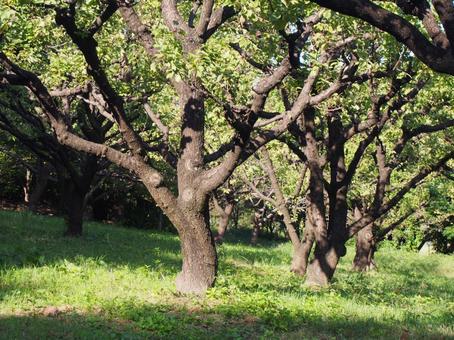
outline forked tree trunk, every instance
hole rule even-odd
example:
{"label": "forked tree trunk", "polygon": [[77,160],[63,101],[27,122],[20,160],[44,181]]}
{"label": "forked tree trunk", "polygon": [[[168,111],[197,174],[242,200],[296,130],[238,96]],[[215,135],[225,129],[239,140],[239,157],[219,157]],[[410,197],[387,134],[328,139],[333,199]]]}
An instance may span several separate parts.
{"label": "forked tree trunk", "polygon": [[209,288],[213,286],[216,278],[217,270],[217,255],[214,242],[209,224],[208,211],[204,212],[186,212],[185,217],[189,225],[184,228],[180,228],[179,232],[183,262],[181,271],[176,278],[176,290],[182,293],[186,293],[203,294]]}
{"label": "forked tree trunk", "polygon": [[326,249],[321,248],[317,243],[314,253],[314,258],[308,267],[307,272],[306,284],[310,286],[327,286],[330,282],[333,276],[337,266],[340,259],[344,254],[343,250],[332,246]]}
{"label": "forked tree trunk", "polygon": [[375,247],[374,230],[374,226],[375,225],[371,224],[359,231],[356,235],[356,251],[355,256],[353,262],[353,269],[361,272],[375,269],[376,265],[374,259]]}

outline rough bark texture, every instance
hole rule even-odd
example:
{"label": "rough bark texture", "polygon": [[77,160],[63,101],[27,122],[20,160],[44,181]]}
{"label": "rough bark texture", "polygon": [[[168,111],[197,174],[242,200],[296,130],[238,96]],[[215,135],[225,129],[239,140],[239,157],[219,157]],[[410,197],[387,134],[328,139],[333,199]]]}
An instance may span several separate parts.
{"label": "rough bark texture", "polygon": [[353,269],[359,271],[367,271],[375,269],[376,265],[374,259],[375,247],[375,243],[373,229],[373,224],[371,224],[359,231],[356,235],[356,251],[355,256],[353,262]]}
{"label": "rough bark texture", "polygon": [[181,230],[179,234],[181,242],[181,246],[183,261],[182,270],[178,275],[176,281],[176,287],[179,292],[188,293],[203,294],[208,288],[213,286],[216,278],[217,268],[217,255],[213,239],[207,218],[209,214],[192,213],[188,212],[187,217],[193,216],[188,221],[190,224]]}
{"label": "rough bark texture", "polygon": [[225,207],[226,208],[221,207],[219,203],[215,203],[216,209],[218,216],[219,221],[218,222],[218,229],[217,234],[215,238],[215,242],[220,243],[222,243],[223,240],[232,214],[234,209],[234,203],[228,202]]}
{"label": "rough bark texture", "polygon": [[303,234],[300,246],[295,249],[294,248],[294,252],[291,267],[291,271],[302,276],[306,274],[309,258],[315,239],[315,237],[312,223],[309,217],[307,217],[303,232]]}

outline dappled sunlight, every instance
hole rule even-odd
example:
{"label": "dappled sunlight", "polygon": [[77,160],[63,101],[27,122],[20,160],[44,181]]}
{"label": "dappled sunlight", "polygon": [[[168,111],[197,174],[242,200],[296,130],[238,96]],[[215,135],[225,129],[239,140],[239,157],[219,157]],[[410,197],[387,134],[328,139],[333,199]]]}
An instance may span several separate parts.
{"label": "dappled sunlight", "polygon": [[[178,336],[197,339],[220,337],[284,337],[288,338],[321,337],[399,337],[404,330],[415,337],[448,337],[454,335],[452,306],[453,286],[450,279],[438,271],[452,265],[452,256],[423,257],[415,254],[392,250],[377,254],[378,271],[366,273],[351,272],[352,248],[341,262],[333,283],[330,287],[319,289],[307,288],[302,278],[290,272],[291,245],[264,241],[260,246],[226,242],[219,247],[220,269],[215,287],[208,290],[206,297],[184,296],[175,291],[174,280],[180,264],[179,245],[175,236],[167,233],[147,232],[89,223],[83,239],[64,239],[59,232],[61,227],[59,219],[30,216],[25,217],[7,213],[7,219],[0,220],[3,230],[0,240],[6,247],[1,250],[0,291],[0,329],[15,335],[14,327],[22,322],[28,325],[24,330],[25,338],[33,338],[33,330],[44,337],[54,334],[69,337],[73,334],[97,334],[98,338],[125,336],[135,338],[161,337],[168,338]],[[55,315],[44,315],[46,310],[56,310]],[[25,221],[29,227],[25,229],[21,227]]]}

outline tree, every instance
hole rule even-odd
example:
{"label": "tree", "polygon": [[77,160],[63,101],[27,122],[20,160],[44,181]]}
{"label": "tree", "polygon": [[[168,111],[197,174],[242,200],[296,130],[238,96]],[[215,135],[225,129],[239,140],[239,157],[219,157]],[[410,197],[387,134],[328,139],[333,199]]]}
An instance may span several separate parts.
{"label": "tree", "polygon": [[[302,117],[291,127],[290,131],[299,145],[286,142],[308,165],[310,173],[307,214],[311,220],[306,226],[304,232],[310,232],[308,226],[314,226],[315,242],[314,259],[310,264],[307,271],[307,283],[325,286],[331,280],[339,260],[346,252],[345,242],[363,229],[372,226],[375,221],[386,214],[397,205],[409,191],[433,173],[443,168],[454,156],[453,148],[444,143],[438,144],[425,159],[409,158],[408,150],[409,142],[416,138],[448,129],[453,126],[454,120],[445,118],[445,110],[450,104],[450,99],[435,101],[426,114],[432,118],[439,116],[441,120],[428,124],[420,124],[416,118],[422,114],[414,115],[405,109],[405,105],[414,102],[426,81],[421,80],[411,68],[402,69],[391,67],[384,82],[374,77],[369,83],[369,98],[363,96],[366,92],[357,91],[352,101],[346,96],[337,102],[331,103],[322,109],[308,108]],[[368,151],[375,145],[372,160],[364,170],[370,176],[361,178],[362,186],[368,193],[374,180],[371,174],[377,175],[374,188],[364,209],[355,208],[356,218],[348,221],[350,201],[356,201],[352,194],[357,183],[353,182],[362,162],[368,158]],[[413,161],[410,174],[407,178],[394,174],[408,166],[408,159]],[[394,175],[404,184],[397,189],[388,187]],[[401,126],[396,126],[397,119],[403,119]],[[320,122],[317,130],[315,123],[316,120]],[[422,107],[415,105],[417,111]],[[424,107],[430,106],[425,102]]]}
{"label": "tree", "polygon": [[[40,111],[35,109],[23,92],[6,87],[0,98],[0,128],[14,137],[22,146],[34,154],[39,161],[38,165],[34,171],[37,175],[37,186],[30,195],[29,202],[32,209],[36,202],[37,198],[44,189],[50,172],[49,165],[54,169],[61,192],[60,198],[67,225],[66,236],[80,236],[82,232],[83,217],[89,195],[93,191],[98,171],[105,169],[106,163],[93,156],[74,151],[58,142]],[[108,121],[95,106],[91,85],[76,91],[56,91],[52,94],[61,98],[68,108],[74,100],[79,103],[73,113],[65,112],[65,120],[69,126],[77,124],[80,129],[79,133],[83,135],[88,141],[102,143],[106,142],[106,133],[112,126],[112,122]],[[81,98],[76,100],[76,95]],[[42,171],[46,172],[39,176]]]}
{"label": "tree", "polygon": [[[448,74],[454,76],[454,3],[450,0],[398,0],[394,2],[385,2],[384,6],[379,6],[378,1],[364,0],[311,0],[311,1],[336,12],[348,15],[365,21],[381,30],[390,34],[398,41],[406,46],[424,63],[435,71]],[[404,16],[416,17],[417,23],[413,23]]]}
{"label": "tree", "polygon": [[[40,103],[60,143],[82,152],[105,158],[137,175],[177,230],[181,240],[183,266],[176,283],[178,291],[200,293],[214,284],[217,268],[217,256],[209,225],[209,196],[226,181],[238,165],[252,155],[258,148],[283,134],[308,106],[320,104],[334,93],[342,91],[355,80],[354,70],[344,64],[329,86],[313,86],[326,69],[320,65],[327,64],[340,56],[340,50],[355,39],[350,38],[333,44],[312,45],[312,53],[316,55],[304,66],[300,60],[301,52],[322,17],[321,13],[315,13],[300,21],[294,15],[288,18],[296,21],[286,32],[287,20],[274,20],[276,13],[288,14],[289,10],[281,1],[258,8],[253,4],[249,4],[254,14],[252,19],[236,15],[248,4],[240,4],[235,8],[231,6],[215,6],[214,1],[207,0],[192,7],[190,2],[178,3],[174,0],[137,5],[122,1],[108,1],[103,5],[78,5],[74,0],[62,6],[54,4],[41,6],[37,13],[46,15],[48,8],[55,12],[57,25],[65,34],[50,23],[49,29],[54,30],[67,47],[68,37],[76,54],[84,58],[74,63],[86,67],[87,74],[80,77],[92,79],[98,88],[106,108],[121,136],[124,149],[84,139],[65,121],[60,102],[51,97],[51,92],[36,73],[27,70],[11,60],[4,51],[0,55],[0,61],[4,70],[0,77],[3,82],[27,87]],[[248,41],[256,40],[257,46],[264,45],[260,38],[266,33],[273,43],[265,55],[263,63],[254,61],[248,57],[248,52],[240,45],[227,43],[229,34],[236,35],[238,30],[244,30]],[[289,76],[295,78],[299,88],[294,101],[284,113],[268,111],[269,100]],[[228,48],[243,57],[241,70],[233,68],[229,79],[212,59],[229,57],[238,64],[238,57],[220,53]],[[221,127],[231,135],[226,142],[218,145],[212,153],[206,153],[208,130]],[[130,55],[111,39],[113,32],[125,31],[115,15],[116,11],[120,14],[127,31],[126,43],[131,47]],[[145,123],[145,130],[138,130],[139,123],[133,124],[130,119],[131,112],[146,112],[157,129]],[[178,110],[178,116],[167,121],[177,122],[177,137],[172,140],[159,109],[172,114]],[[115,55],[130,71],[128,75],[120,74],[113,64],[105,63],[102,58],[113,60]],[[15,38],[7,32],[4,39],[7,53],[11,56]],[[167,98],[178,97],[178,108],[167,102],[164,108],[158,104],[167,94]],[[273,128],[263,129],[264,125],[255,123],[264,118],[276,122]],[[175,177],[167,178],[165,167],[173,167]],[[142,91],[144,81],[153,84]],[[233,18],[237,21],[228,26],[227,21]],[[222,122],[212,117],[224,115]],[[156,11],[158,4],[162,10],[159,16]],[[147,25],[142,22],[142,17],[148,18]],[[15,24],[14,29],[21,31],[21,27]]]}

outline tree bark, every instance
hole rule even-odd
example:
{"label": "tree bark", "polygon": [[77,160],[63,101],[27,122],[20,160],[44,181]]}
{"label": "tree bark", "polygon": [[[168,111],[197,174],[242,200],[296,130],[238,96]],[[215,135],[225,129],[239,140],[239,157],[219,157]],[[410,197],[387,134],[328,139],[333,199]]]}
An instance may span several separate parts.
{"label": "tree bark", "polygon": [[49,170],[44,164],[40,164],[35,175],[36,181],[30,194],[29,193],[28,208],[31,212],[36,212],[39,203],[43,195],[46,190],[49,178]]}
{"label": "tree bark", "polygon": [[372,270],[376,268],[376,265],[374,259],[375,248],[374,231],[374,224],[369,224],[368,226],[360,230],[356,235],[356,253],[353,262],[353,269],[362,272]]}
{"label": "tree bark", "polygon": [[215,210],[218,217],[218,227],[217,234],[215,238],[215,243],[222,243],[224,236],[231,218],[232,212],[233,214],[235,204],[234,203],[233,197],[229,197],[230,195],[224,198],[226,202],[225,207],[222,207],[215,193],[212,197]]}
{"label": "tree bark", "polygon": [[64,234],[65,236],[74,237],[80,237],[82,234],[83,227],[84,204],[84,194],[80,193],[77,189],[74,184],[67,180],[65,191],[64,203],[65,217],[66,226],[67,228]]}
{"label": "tree bark", "polygon": [[255,211],[253,215],[253,228],[252,232],[251,241],[250,240],[251,245],[256,245],[258,241],[258,239],[262,225],[262,213],[258,211]]}
{"label": "tree bark", "polygon": [[291,271],[302,276],[306,274],[309,261],[309,257],[314,244],[315,240],[314,228],[312,218],[307,210],[305,223],[302,237],[300,245],[294,251],[291,267]]}
{"label": "tree bark", "polygon": [[218,232],[216,237],[215,238],[215,242],[220,243],[222,243],[223,240],[234,208],[234,204],[232,203],[227,203],[226,207],[222,209],[222,213],[219,209],[218,212],[219,219],[218,226]]}
{"label": "tree bark", "polygon": [[176,290],[182,293],[188,293],[201,294],[205,293],[207,289],[213,286],[216,278],[218,264],[216,251],[214,242],[209,224],[209,211],[207,206],[205,211],[198,212],[186,211],[185,218],[189,224],[183,228],[179,228],[179,232],[183,262],[182,269],[176,279]]}

